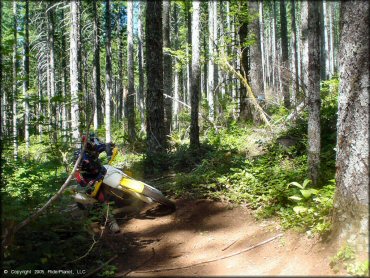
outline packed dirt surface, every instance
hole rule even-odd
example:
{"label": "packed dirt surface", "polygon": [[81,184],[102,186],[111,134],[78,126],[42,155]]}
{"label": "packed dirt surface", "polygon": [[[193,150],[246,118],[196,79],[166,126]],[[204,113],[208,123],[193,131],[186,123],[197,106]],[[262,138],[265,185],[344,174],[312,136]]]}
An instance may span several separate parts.
{"label": "packed dirt surface", "polygon": [[[120,256],[113,263],[118,267],[117,276],[202,276],[219,275],[223,276],[240,275],[286,275],[302,275],[306,276],[329,275],[335,275],[329,266],[330,258],[336,254],[337,250],[334,246],[309,239],[303,234],[283,231],[275,220],[261,221],[256,221],[248,208],[207,200],[176,200],[177,211],[171,213],[160,207],[156,206],[143,208],[140,214],[126,220],[118,219],[121,229],[121,233],[105,237],[110,248]],[[246,251],[249,247],[253,248]]]}

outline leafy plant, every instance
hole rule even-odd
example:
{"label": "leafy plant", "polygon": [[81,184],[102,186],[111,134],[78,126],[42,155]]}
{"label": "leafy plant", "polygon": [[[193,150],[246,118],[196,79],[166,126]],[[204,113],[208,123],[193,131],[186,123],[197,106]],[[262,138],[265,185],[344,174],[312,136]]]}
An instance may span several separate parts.
{"label": "leafy plant", "polygon": [[[304,203],[309,200],[310,197],[317,194],[318,192],[318,190],[311,188],[306,188],[308,184],[310,184],[312,181],[306,178],[302,184],[300,184],[297,182],[292,182],[288,184],[288,188],[291,185],[296,187],[300,189],[299,192],[300,192],[302,197],[295,195],[289,197],[289,199],[296,201],[302,201],[303,199],[303,203]],[[293,207],[293,210],[298,214],[302,213],[307,211],[309,209],[305,206],[304,206],[300,205],[302,206],[297,206]]]}

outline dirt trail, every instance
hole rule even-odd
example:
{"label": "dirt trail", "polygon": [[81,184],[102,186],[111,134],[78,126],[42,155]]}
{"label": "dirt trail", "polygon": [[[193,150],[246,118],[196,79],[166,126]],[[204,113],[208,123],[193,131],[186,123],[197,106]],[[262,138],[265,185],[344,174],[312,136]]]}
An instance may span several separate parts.
{"label": "dirt trail", "polygon": [[[118,267],[117,276],[185,276],[220,275],[224,276],[237,275],[302,275],[306,276],[321,275],[335,275],[329,266],[330,257],[334,256],[336,251],[332,246],[316,242],[302,234],[282,231],[277,223],[272,220],[266,221],[256,221],[246,207],[232,207],[227,204],[206,200],[176,200],[177,212],[160,216],[160,210],[153,208],[121,224],[121,233],[117,235],[111,235],[108,239],[110,247],[121,256],[114,262]],[[281,237],[244,253],[228,258],[209,263],[176,270],[151,272],[144,272],[149,270],[188,266],[204,261],[229,255],[273,237],[283,232]]]}

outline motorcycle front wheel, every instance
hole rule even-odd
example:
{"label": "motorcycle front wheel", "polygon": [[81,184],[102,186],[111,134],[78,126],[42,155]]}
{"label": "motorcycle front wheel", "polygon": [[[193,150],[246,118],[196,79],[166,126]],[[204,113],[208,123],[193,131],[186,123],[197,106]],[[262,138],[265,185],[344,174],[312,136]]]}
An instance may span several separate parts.
{"label": "motorcycle front wheel", "polygon": [[175,203],[170,200],[164,196],[162,192],[155,188],[151,186],[144,183],[144,188],[142,194],[152,199],[152,200],[168,207],[175,210],[176,208]]}

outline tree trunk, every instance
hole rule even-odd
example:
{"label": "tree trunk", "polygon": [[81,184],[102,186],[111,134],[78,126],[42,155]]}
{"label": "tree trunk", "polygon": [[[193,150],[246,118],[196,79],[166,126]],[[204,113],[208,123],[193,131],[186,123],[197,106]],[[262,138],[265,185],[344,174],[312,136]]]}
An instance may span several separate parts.
{"label": "tree trunk", "polygon": [[369,1],[347,1],[341,3],[341,34],[339,59],[340,63],[340,84],[338,106],[336,179],[337,188],[334,203],[335,212],[334,217],[334,229],[341,241],[346,240],[355,245],[359,251],[368,252],[368,246],[369,192],[369,73],[369,27],[370,22],[369,15]]}
{"label": "tree trunk", "polygon": [[292,5],[291,10],[291,14],[292,22],[291,20],[292,38],[293,52],[292,56],[294,65],[294,82],[292,94],[292,99],[293,105],[295,108],[298,104],[297,102],[297,98],[299,91],[299,86],[298,65],[298,59],[297,38],[296,22],[295,7],[296,9],[295,0],[292,0],[291,5]]}
{"label": "tree trunk", "polygon": [[[3,90],[2,82],[1,81],[0,83],[0,92],[2,92],[1,97],[2,102],[1,105],[2,105],[1,110],[1,120],[2,118],[1,125],[1,133],[0,137],[2,141],[7,134],[6,135],[7,125],[7,114],[6,110],[7,106],[7,97]],[[3,10],[2,6],[2,2],[0,2],[0,22],[2,22],[2,14]],[[2,24],[0,24],[0,45],[2,45]],[[0,65],[3,65],[3,62],[2,51],[0,51]],[[2,81],[3,79],[2,71],[2,67],[0,67],[0,80]]]}
{"label": "tree trunk", "polygon": [[307,57],[307,90],[308,112],[308,160],[309,176],[315,186],[317,184],[318,180],[320,161],[320,104],[321,106],[320,92],[320,35],[319,2],[311,1],[304,2],[302,2],[302,34],[305,40],[305,50],[308,52],[303,54]]}
{"label": "tree trunk", "polygon": [[23,91],[25,99],[24,101],[25,115],[24,114],[25,120],[25,135],[26,149],[27,157],[29,154],[30,141],[29,126],[29,113],[30,115],[29,106],[28,92],[29,88],[29,0],[26,0],[25,7],[25,11],[24,22],[25,26],[24,28],[25,32],[24,43],[24,72]]}
{"label": "tree trunk", "polygon": [[130,142],[134,142],[136,136],[135,129],[135,102],[134,67],[134,58],[133,35],[133,11],[134,13],[133,5],[134,1],[128,1],[127,4],[127,32],[128,54],[127,52],[128,60],[128,87],[127,104],[127,108],[128,116],[127,114],[128,124],[128,137]]}
{"label": "tree trunk", "polygon": [[102,110],[101,101],[102,103],[101,94],[100,69],[100,51],[99,28],[99,17],[97,9],[97,0],[93,0],[93,13],[94,19],[93,24],[94,46],[93,78],[93,82],[92,87],[93,87],[94,111],[94,130],[97,130],[102,122]]}
{"label": "tree trunk", "polygon": [[[62,84],[62,95],[63,99],[62,104],[62,129],[63,141],[66,142],[68,136],[67,131],[69,127],[68,125],[67,110],[67,56],[65,50],[67,49],[66,47],[66,43],[65,28],[63,28],[62,31],[62,36],[61,40],[62,46],[61,58]],[[62,11],[62,19],[64,19],[64,11]]]}
{"label": "tree trunk", "polygon": [[356,251],[368,252],[369,241],[368,236],[369,206],[369,134],[369,61],[368,57],[370,36],[368,27],[370,22],[369,15],[369,3],[349,1],[341,3],[341,33],[339,58],[340,68],[340,83],[338,105],[336,177],[337,188],[334,200],[334,222],[333,234],[341,244],[345,241],[356,247]]}
{"label": "tree trunk", "polygon": [[199,126],[198,122],[199,106],[200,84],[200,21],[200,2],[194,0],[192,8],[193,9],[192,24],[192,60],[191,93],[191,115],[190,138],[190,148],[194,151],[198,149],[200,145],[199,138]]}
{"label": "tree trunk", "polygon": [[261,54],[261,58],[262,64],[261,62],[262,74],[262,82],[263,80],[262,86],[264,92],[266,88],[266,64],[265,55],[266,49],[265,51],[264,36],[264,20],[263,5],[263,1],[259,1],[259,15],[260,35],[260,44]]}
{"label": "tree trunk", "polygon": [[[264,97],[263,83],[262,64],[262,60],[260,44],[260,31],[259,20],[255,19],[248,27],[249,35],[254,35],[256,40],[254,44],[250,46],[250,79],[249,77],[251,87],[254,94],[257,98],[259,96]],[[252,0],[248,2],[249,7],[249,11],[252,16],[258,13],[258,0]],[[256,123],[260,122],[256,115],[253,115],[254,117],[254,122]]]}
{"label": "tree trunk", "polygon": [[166,147],[166,143],[164,127],[164,110],[163,87],[163,50],[162,27],[162,3],[155,1],[148,1],[146,11],[146,28],[145,32],[146,42],[146,73],[147,79],[146,110],[147,116],[146,120],[147,124],[147,152],[149,160],[153,159],[157,153],[163,153]]}
{"label": "tree trunk", "polygon": [[[163,65],[164,71],[164,82],[163,86],[164,94],[172,97],[172,58],[169,52],[164,49]],[[170,31],[170,8],[171,10],[170,0],[164,0],[163,3],[163,48],[171,48]],[[172,117],[172,98],[166,97],[165,100],[165,135],[169,135],[171,131]]]}
{"label": "tree trunk", "polygon": [[39,121],[38,128],[39,138],[39,142],[43,141],[42,140],[43,130],[43,126],[41,120],[43,99],[42,77],[41,63],[38,59],[37,70],[37,74],[38,92],[38,111],[37,109],[38,115],[37,120]]}
{"label": "tree trunk", "polygon": [[208,58],[208,75],[207,80],[208,86],[207,91],[208,95],[207,97],[209,109],[209,119],[212,123],[215,119],[215,105],[214,101],[215,89],[215,67],[214,58],[215,54],[214,45],[215,41],[214,26],[214,0],[208,0],[208,29],[209,33],[208,48],[209,57]]}
{"label": "tree trunk", "polygon": [[190,86],[191,81],[190,79],[192,75],[191,72],[191,49],[192,29],[192,21],[190,9],[191,1],[187,2],[186,0],[186,7],[187,27],[187,55],[189,58],[187,61],[187,70],[186,87],[186,91],[184,91],[184,100],[186,104],[190,104],[190,90],[191,90]]}
{"label": "tree trunk", "polygon": [[78,96],[79,88],[78,84],[79,80],[78,59],[78,49],[79,45],[78,40],[79,36],[78,35],[79,26],[78,17],[78,4],[76,0],[72,0],[70,4],[71,8],[71,19],[70,42],[70,76],[71,98],[71,118],[72,138],[75,148],[79,148],[80,144],[79,131],[79,124],[80,120],[79,113],[79,94]]}
{"label": "tree trunk", "polygon": [[321,76],[321,80],[326,80],[327,78],[327,71],[328,67],[327,62],[327,35],[326,16],[326,1],[324,0],[323,1],[319,1],[321,2],[319,7],[320,21],[320,60]]}
{"label": "tree trunk", "polygon": [[[173,129],[178,129],[178,120],[179,106],[179,102],[176,100],[179,100],[180,96],[179,92],[180,90],[180,75],[179,62],[177,58],[175,58],[175,67],[174,88],[174,99],[175,99],[173,103],[173,117],[174,115],[173,124]],[[174,50],[178,50],[179,46],[178,21],[178,6],[175,2],[173,10],[174,26],[174,36],[175,34],[174,43]]]}
{"label": "tree trunk", "polygon": [[139,79],[138,100],[140,113],[141,123],[141,131],[145,131],[145,125],[144,104],[144,74],[143,63],[144,65],[143,56],[143,36],[144,30],[143,25],[141,20],[144,16],[144,2],[140,1],[139,4],[139,8],[138,29],[138,63]]}
{"label": "tree trunk", "polygon": [[112,67],[111,56],[112,58],[111,49],[111,27],[110,0],[106,0],[105,15],[106,40],[106,71],[105,94],[105,124],[106,142],[111,142],[111,98],[112,94],[111,90],[112,86]]}
{"label": "tree trunk", "polygon": [[17,2],[13,0],[13,41],[14,39],[13,46],[13,61],[12,59],[13,67],[13,85],[12,90],[13,94],[12,98],[13,114],[13,146],[14,150],[13,151],[14,159],[17,160],[18,156],[18,139],[17,118]]}
{"label": "tree trunk", "polygon": [[[125,102],[123,97],[124,85],[124,64],[123,60],[124,52],[124,34],[125,32],[123,26],[123,21],[122,19],[125,12],[123,7],[121,7],[117,16],[117,26],[119,39],[118,56],[118,81],[117,79],[118,85],[117,100],[118,104],[117,111],[117,119],[118,121],[122,119],[123,117],[123,110],[124,102]],[[140,21],[140,17],[139,15],[139,19]]]}
{"label": "tree trunk", "polygon": [[55,85],[56,84],[55,79],[55,61],[54,38],[54,24],[55,26],[54,19],[55,15],[54,14],[54,8],[51,7],[55,4],[50,1],[48,8],[47,16],[48,20],[48,40],[49,62],[49,90],[50,88],[49,95],[48,105],[49,117],[49,123],[51,130],[53,134],[53,139],[56,143],[57,135],[56,116]]}
{"label": "tree trunk", "polygon": [[[239,29],[239,34],[241,50],[241,58],[240,65],[241,63],[240,73],[241,73],[243,77],[247,78],[249,75],[249,62],[248,49],[249,47],[244,46],[245,43],[247,38],[248,32],[248,26],[246,21],[244,22],[243,22]],[[250,104],[247,95],[247,91],[245,86],[241,86],[240,89],[240,95],[239,116],[239,120],[241,121],[252,120],[253,118]]]}
{"label": "tree trunk", "polygon": [[290,107],[290,97],[289,88],[290,74],[289,69],[288,48],[287,26],[286,8],[285,5],[285,0],[281,0],[280,3],[280,12],[281,34],[282,57],[281,63],[283,76],[282,80],[283,82],[283,94],[284,106],[289,109]]}
{"label": "tree trunk", "polygon": [[334,38],[333,40],[334,35],[333,16],[333,8],[334,4],[332,2],[328,2],[328,9],[329,27],[329,34],[328,38],[329,42],[329,50],[330,56],[329,71],[330,79],[334,74]]}
{"label": "tree trunk", "polygon": [[[78,30],[77,35],[78,33],[78,53],[77,57],[78,61],[78,90],[81,95],[83,94],[82,72],[82,49],[83,43],[82,41],[83,39],[81,35],[82,30],[81,25],[81,21],[82,7],[81,7],[83,3],[82,1],[77,1],[77,14]],[[84,112],[85,112],[85,110],[81,111]]]}

